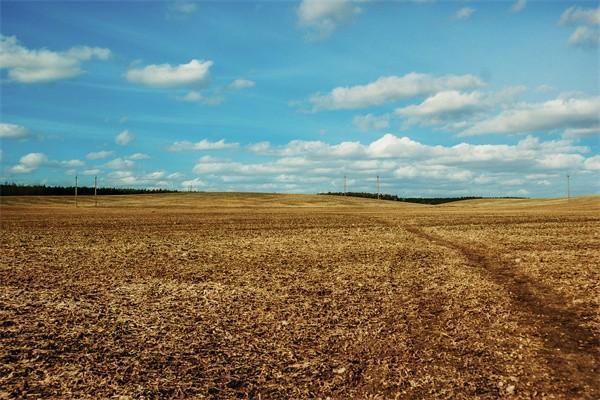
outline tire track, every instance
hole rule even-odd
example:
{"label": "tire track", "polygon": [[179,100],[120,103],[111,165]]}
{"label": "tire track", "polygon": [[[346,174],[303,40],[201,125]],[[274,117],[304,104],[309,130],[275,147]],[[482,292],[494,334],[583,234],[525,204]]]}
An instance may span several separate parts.
{"label": "tire track", "polygon": [[437,235],[426,232],[414,225],[397,225],[385,223],[404,229],[417,237],[432,243],[458,252],[467,260],[469,265],[482,271],[497,284],[507,291],[518,310],[524,312],[524,316],[519,321],[522,325],[534,327],[537,334],[542,340],[544,344],[541,354],[554,372],[554,377],[562,382],[563,387],[568,388],[566,392],[574,396],[588,398],[600,398],[600,380],[598,376],[600,368],[600,338],[598,333],[580,325],[581,319],[585,312],[575,307],[566,307],[567,301],[549,286],[534,281],[514,264],[503,259],[497,254],[486,248],[475,248],[451,241]]}

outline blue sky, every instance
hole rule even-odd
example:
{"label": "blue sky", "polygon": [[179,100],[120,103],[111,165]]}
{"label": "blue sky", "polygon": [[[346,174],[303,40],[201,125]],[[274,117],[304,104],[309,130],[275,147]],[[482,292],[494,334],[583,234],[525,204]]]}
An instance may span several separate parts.
{"label": "blue sky", "polygon": [[480,195],[563,196],[565,175],[571,174],[574,194],[598,194],[600,115],[599,49],[600,9],[597,2],[541,1],[466,1],[391,2],[331,0],[325,1],[305,0],[297,2],[20,2],[1,1],[1,83],[1,180],[22,183],[71,184],[77,174],[84,185],[96,175],[104,186],[186,188],[210,191],[322,192],[343,190],[343,175],[348,176],[349,191],[375,191],[376,175],[381,175],[383,192],[410,196]]}

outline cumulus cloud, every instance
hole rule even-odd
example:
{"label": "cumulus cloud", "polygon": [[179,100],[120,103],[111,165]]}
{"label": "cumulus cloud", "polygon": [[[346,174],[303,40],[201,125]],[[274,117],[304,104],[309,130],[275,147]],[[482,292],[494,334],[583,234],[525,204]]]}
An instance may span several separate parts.
{"label": "cumulus cloud", "polygon": [[195,151],[204,150],[215,150],[234,149],[239,147],[239,143],[226,143],[224,139],[218,141],[212,142],[206,139],[194,143],[189,141],[178,141],[172,144],[169,148],[170,151],[180,151],[197,150]]}
{"label": "cumulus cloud", "polygon": [[387,134],[370,143],[346,142],[331,144],[320,141],[307,141],[295,140],[281,146],[274,146],[267,142],[260,142],[260,150],[266,160],[259,162],[245,162],[207,156],[200,158],[192,169],[208,187],[231,188],[235,190],[271,190],[294,191],[338,190],[343,175],[348,175],[352,182],[352,191],[373,191],[375,175],[382,176],[383,189],[396,190],[400,187],[410,188],[412,195],[441,194],[460,195],[465,193],[505,195],[552,189],[554,182],[566,172],[584,170],[595,165],[596,159],[584,157],[591,150],[584,146],[578,146],[567,140],[542,141],[530,136],[513,145],[499,144],[494,145],[462,143],[453,146],[427,145],[410,138]]}
{"label": "cumulus cloud", "polygon": [[585,97],[583,98],[559,98],[541,103],[522,103],[502,112],[497,116],[480,121],[464,131],[463,135],[470,135],[504,133],[523,133],[539,131],[554,131],[562,129],[582,129],[597,128],[600,124],[600,97]]}
{"label": "cumulus cloud", "polygon": [[86,158],[89,160],[94,160],[103,159],[111,156],[114,153],[111,151],[100,151],[96,152],[91,152],[86,155]]}
{"label": "cumulus cloud", "polygon": [[41,167],[58,168],[67,169],[67,173],[74,175],[76,168],[84,167],[85,163],[82,161],[77,159],[65,160],[50,160],[47,155],[43,153],[30,153],[21,157],[17,164],[8,169],[9,173],[20,174],[30,173],[33,172]]}
{"label": "cumulus cloud", "polygon": [[353,16],[358,14],[363,10],[357,5],[358,1],[346,0],[330,0],[326,1],[318,0],[302,0],[297,10],[298,22],[299,26],[308,30],[307,39],[312,40],[320,40],[329,37],[335,30],[338,26],[351,20]]}
{"label": "cumulus cloud", "polygon": [[511,11],[515,13],[517,13],[521,11],[525,8],[527,4],[527,0],[516,0],[511,7]]}
{"label": "cumulus cloud", "polygon": [[0,123],[0,139],[23,139],[28,137],[30,133],[29,133],[28,129],[22,126],[14,124],[6,123]]}
{"label": "cumulus cloud", "polygon": [[474,118],[499,106],[503,106],[514,103],[515,99],[526,89],[522,86],[512,86],[494,93],[484,93],[479,91],[465,92],[454,90],[440,92],[427,98],[420,104],[403,107],[395,110],[395,115],[405,117],[408,125],[416,124],[427,125],[442,125],[449,130],[460,129],[471,123]]}
{"label": "cumulus cloud", "polygon": [[313,106],[313,110],[354,109],[380,105],[388,102],[429,95],[446,90],[461,90],[478,88],[484,86],[483,80],[473,75],[447,75],[438,77],[426,74],[412,72],[403,76],[392,76],[382,77],[368,84],[345,87],[338,87],[326,94],[318,93],[310,97],[309,101]]}
{"label": "cumulus cloud", "polygon": [[390,127],[390,115],[388,114],[379,115],[379,116],[370,113],[365,115],[358,115],[353,118],[353,123],[360,131],[367,132],[379,130],[386,129]]}
{"label": "cumulus cloud", "polygon": [[192,59],[189,63],[173,66],[169,64],[152,65],[148,65],[142,68],[130,68],[126,73],[126,79],[131,82],[153,87],[165,88],[192,85],[196,85],[204,82],[208,79],[210,67],[213,65],[213,61],[208,61]]}
{"label": "cumulus cloud", "polygon": [[120,186],[124,185],[131,186],[162,187],[173,185],[177,180],[181,178],[180,174],[167,174],[167,172],[160,170],[137,174],[130,170],[125,169],[123,170],[116,170],[109,173],[106,177],[106,181],[110,184]]}
{"label": "cumulus cloud", "polygon": [[484,107],[484,97],[482,93],[478,92],[464,93],[455,90],[440,92],[426,99],[421,104],[408,106],[395,110],[396,114],[406,117],[418,119],[425,118],[429,120],[433,117],[434,121],[450,117],[452,118],[477,111]]}
{"label": "cumulus cloud", "polygon": [[408,179],[421,178],[439,180],[460,181],[464,182],[470,180],[473,175],[470,171],[454,167],[450,167],[442,165],[406,165],[400,167],[394,171],[394,176],[398,178],[410,178]]}
{"label": "cumulus cloud", "polygon": [[115,139],[115,143],[119,145],[124,146],[128,144],[134,140],[134,135],[127,130],[125,130],[116,135]]}
{"label": "cumulus cloud", "polygon": [[41,153],[30,153],[21,157],[18,164],[10,168],[9,171],[12,173],[20,174],[21,173],[28,173],[32,172],[48,162],[48,158],[45,154]]}
{"label": "cumulus cloud", "polygon": [[110,161],[105,164],[105,167],[115,170],[126,170],[131,169],[135,165],[134,161],[126,159],[121,158],[117,158]]}
{"label": "cumulus cloud", "polygon": [[21,45],[15,37],[0,35],[0,68],[8,68],[8,78],[21,83],[40,83],[72,78],[80,75],[84,72],[81,66],[82,62],[94,59],[107,60],[111,55],[111,51],[105,48],[82,46],[59,52],[49,50],[44,48],[40,49],[29,49]]}
{"label": "cumulus cloud", "polygon": [[452,17],[457,20],[465,20],[471,17],[472,14],[476,11],[474,8],[468,7],[463,7],[455,12]]}
{"label": "cumulus cloud", "polygon": [[234,81],[230,83],[228,87],[233,90],[237,90],[254,87],[255,86],[255,82],[251,80],[245,79],[235,79]]}

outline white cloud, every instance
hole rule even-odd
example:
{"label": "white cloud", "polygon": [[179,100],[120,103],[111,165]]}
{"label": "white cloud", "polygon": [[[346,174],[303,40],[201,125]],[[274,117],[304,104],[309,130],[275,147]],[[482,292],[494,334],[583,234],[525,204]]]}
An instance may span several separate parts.
{"label": "white cloud", "polygon": [[211,142],[206,139],[200,141],[195,143],[188,141],[178,141],[172,144],[169,148],[170,151],[205,150],[215,150],[234,149],[239,147],[239,143],[226,143],[224,139],[215,142]]}
{"label": "white cloud", "polygon": [[111,156],[114,153],[111,151],[100,151],[96,152],[91,152],[86,155],[86,158],[90,160],[94,160],[103,159]]}
{"label": "white cloud", "polygon": [[29,136],[29,132],[27,128],[19,125],[7,123],[0,123],[0,139],[23,139]]}
{"label": "white cloud", "polygon": [[599,43],[600,45],[600,30],[597,28],[592,28],[585,26],[578,26],[575,30],[570,36],[568,41],[570,45],[577,46],[588,47],[592,47],[596,48]]}
{"label": "white cloud", "polygon": [[600,171],[600,155],[596,155],[594,156],[586,159],[584,163],[584,168],[587,170]]}
{"label": "white cloud", "polygon": [[514,103],[516,97],[526,90],[524,86],[512,86],[494,93],[486,93],[475,91],[467,93],[453,90],[439,92],[425,99],[421,104],[406,106],[395,110],[395,115],[405,117],[407,125],[417,124],[426,125],[441,125],[448,130],[463,130],[480,116],[496,107]]}
{"label": "white cloud", "polygon": [[465,20],[471,17],[472,14],[476,11],[474,8],[468,7],[463,7],[455,12],[452,17],[457,20]]}
{"label": "white cloud", "polygon": [[248,150],[254,153],[260,154],[264,154],[269,152],[271,148],[271,144],[267,141],[263,141],[263,142],[254,143],[247,146]]}
{"label": "white cloud", "polygon": [[464,131],[463,134],[470,135],[501,133],[524,133],[538,131],[552,131],[563,129],[595,128],[600,126],[600,97],[587,97],[585,98],[559,98],[542,103],[521,103],[512,108],[502,112],[496,116],[479,122]]}
{"label": "white cloud", "polygon": [[364,154],[364,147],[358,142],[344,142],[334,145],[329,145],[321,141],[310,141],[294,140],[291,141],[277,152],[278,155],[289,157],[308,154],[312,157],[343,157],[343,158],[360,156]]}
{"label": "white cloud", "polygon": [[298,25],[308,30],[307,39],[312,40],[318,40],[326,38],[332,34],[339,25],[347,22],[362,11],[360,7],[356,5],[357,2],[350,0],[330,0],[326,1],[318,0],[303,0],[297,10],[298,20]]}
{"label": "white cloud", "polygon": [[111,51],[105,48],[81,46],[72,48],[61,52],[57,52],[46,49],[29,49],[20,45],[16,37],[0,35],[0,68],[8,68],[8,75],[12,80],[23,83],[38,83],[54,81],[76,77],[84,72],[81,67],[82,62],[93,59],[106,60],[111,56]]}
{"label": "white cloud", "polygon": [[574,6],[565,10],[562,14],[559,21],[559,25],[578,25],[568,39],[568,43],[573,46],[586,47],[596,49],[600,42],[600,30],[597,25],[600,25],[600,7],[596,8],[585,8]]}
{"label": "white cloud", "polygon": [[125,130],[116,135],[115,139],[115,143],[119,145],[124,146],[128,144],[134,140],[134,135],[127,130]]}
{"label": "white cloud", "polygon": [[145,160],[150,159],[150,156],[146,154],[142,153],[134,153],[127,157],[127,159],[132,160]]}
{"label": "white cloud", "polygon": [[116,158],[106,163],[105,166],[111,169],[118,170],[124,170],[132,168],[135,164],[132,160],[129,160],[121,158]]}
{"label": "white cloud", "polygon": [[596,25],[600,25],[600,7],[596,8],[588,8],[588,9],[576,6],[572,6],[565,10],[561,15],[559,22],[560,25],[571,25],[580,23],[585,24]]}
{"label": "white cloud", "polygon": [[192,59],[189,63],[173,66],[169,64],[153,65],[148,65],[142,68],[131,68],[126,72],[126,77],[128,81],[152,87],[163,87],[161,88],[183,86],[202,83],[208,79],[210,68],[214,62]]}
{"label": "white cloud", "polygon": [[538,165],[545,169],[572,169],[579,168],[582,166],[585,159],[582,155],[578,154],[553,154],[549,155],[545,155],[540,159],[538,161]]}
{"label": "white cloud", "polygon": [[412,105],[397,109],[396,114],[406,117],[419,118],[417,119],[428,118],[443,119],[448,116],[453,117],[471,113],[485,107],[483,94],[480,92],[462,93],[455,90],[440,92],[426,99],[420,105]]}
{"label": "white cloud", "polygon": [[48,159],[46,155],[42,153],[30,153],[21,157],[18,164],[10,168],[9,171],[13,173],[28,173],[33,171],[37,169],[44,164],[48,163]]}
{"label": "white cloud", "polygon": [[412,165],[402,166],[394,171],[394,176],[398,178],[407,178],[411,179],[418,178],[423,178],[440,180],[459,181],[467,181],[471,179],[473,175],[470,171],[454,167],[450,167],[442,165],[420,165]]}
{"label": "white cloud", "polygon": [[342,175],[349,175],[353,191],[373,191],[375,175],[381,175],[384,189],[393,193],[401,187],[406,196],[409,190],[414,195],[491,195],[505,195],[535,191],[553,193],[556,181],[567,172],[585,171],[586,165],[594,167],[594,159],[586,164],[585,154],[591,150],[584,146],[577,146],[568,140],[543,141],[530,136],[513,145],[503,144],[478,144],[462,143],[451,146],[430,146],[409,138],[387,134],[370,143],[346,142],[331,144],[325,142],[294,140],[280,147],[261,141],[260,150],[266,161],[248,163],[208,156],[202,157],[193,168],[194,173],[199,174],[207,190],[217,187],[221,190],[246,190],[315,191],[340,190]]}
{"label": "white cloud", "polygon": [[521,11],[525,8],[527,4],[527,0],[516,0],[511,7],[511,11],[515,13],[517,13]]}
{"label": "white cloud", "polygon": [[367,132],[379,130],[386,129],[390,127],[390,115],[386,114],[377,116],[370,113],[365,115],[358,115],[353,118],[353,123],[360,131]]}
{"label": "white cloud", "polygon": [[165,187],[173,184],[175,180],[180,179],[178,174],[175,179],[170,179],[175,174],[168,174],[164,171],[160,170],[137,175],[130,170],[115,170],[107,175],[105,180],[112,185],[146,186],[152,188]]}
{"label": "white cloud", "polygon": [[425,154],[428,150],[428,147],[407,137],[402,137],[400,138],[391,134],[386,134],[368,145],[367,152],[371,157],[396,157],[396,156],[404,158],[417,157]]}
{"label": "white cloud", "polygon": [[477,77],[473,75],[449,75],[437,77],[428,74],[416,73],[410,73],[403,76],[393,76],[381,77],[375,81],[367,84],[348,87],[337,87],[327,94],[314,94],[309,100],[314,110],[335,109],[354,109],[380,105],[387,102],[429,95],[446,90],[461,90],[481,87],[485,84]]}
{"label": "white cloud", "polygon": [[200,91],[192,90],[188,92],[183,96],[179,96],[175,98],[180,101],[198,103],[208,105],[216,105],[220,104],[224,101],[224,97],[218,94],[210,96],[204,96]]}
{"label": "white cloud", "polygon": [[229,84],[229,88],[234,90],[238,90],[248,88],[254,87],[255,86],[255,82],[251,80],[243,79],[237,79],[235,80]]}

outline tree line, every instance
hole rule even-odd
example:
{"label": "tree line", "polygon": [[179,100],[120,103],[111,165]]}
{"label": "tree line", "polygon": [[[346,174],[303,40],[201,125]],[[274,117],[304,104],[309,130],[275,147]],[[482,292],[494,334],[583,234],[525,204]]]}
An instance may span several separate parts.
{"label": "tree line", "polygon": [[[421,198],[400,197],[396,195],[388,194],[379,194],[379,199],[386,200],[425,204],[434,205],[464,200],[498,198],[507,199],[511,198],[513,199],[521,197],[486,197],[474,196],[452,197]],[[348,196],[353,197],[370,198],[377,199],[378,197],[377,193],[359,192],[349,192],[345,193],[341,192],[328,192],[326,193],[318,193],[321,195]]]}
{"label": "tree line", "polygon": [[[28,185],[4,182],[0,186],[0,196],[22,196],[31,195],[42,196],[46,195],[51,196],[70,195],[74,195],[75,191],[75,186],[58,186],[36,185]],[[140,194],[175,193],[178,190],[157,189],[123,188],[105,187],[97,187],[97,195],[117,195]],[[94,187],[82,186],[77,188],[78,195],[94,195]]]}

